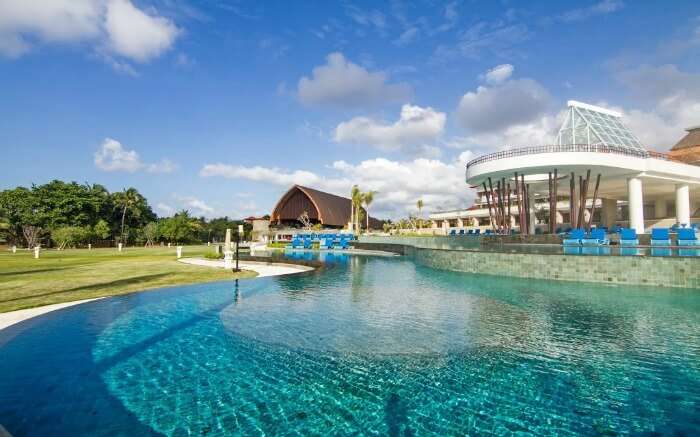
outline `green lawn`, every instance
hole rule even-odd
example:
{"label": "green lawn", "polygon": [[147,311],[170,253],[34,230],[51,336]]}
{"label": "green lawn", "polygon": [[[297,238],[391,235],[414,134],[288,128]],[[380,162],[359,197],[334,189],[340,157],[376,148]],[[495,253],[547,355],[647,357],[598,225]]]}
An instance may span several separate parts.
{"label": "green lawn", "polygon": [[[96,297],[122,294],[137,291],[175,285],[239,278],[255,277],[255,272],[245,271],[235,275],[228,270],[188,265],[176,261],[175,248],[160,248],[126,248],[121,254],[115,248],[87,250],[83,249],[59,251],[55,250],[42,250],[40,259],[33,259],[33,252],[18,250],[16,254],[6,251],[0,252],[0,312]],[[202,256],[212,250],[205,246],[184,246],[183,257]]]}

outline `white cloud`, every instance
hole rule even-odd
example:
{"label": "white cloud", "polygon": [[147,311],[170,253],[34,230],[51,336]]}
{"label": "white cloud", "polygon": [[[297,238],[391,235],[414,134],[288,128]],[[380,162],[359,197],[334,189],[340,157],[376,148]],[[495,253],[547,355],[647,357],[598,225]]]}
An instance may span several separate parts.
{"label": "white cloud", "polygon": [[510,78],[512,76],[514,69],[513,65],[509,64],[501,64],[487,71],[484,76],[485,80],[488,84],[494,85],[499,84]]}
{"label": "white cloud", "polygon": [[172,47],[179,33],[178,29],[172,21],[159,15],[153,9],[147,13],[136,7],[128,0],[53,0],[49,1],[35,0],[0,0],[0,54],[10,57],[17,57],[29,51],[36,45],[42,43],[75,43],[85,41],[91,42],[101,58],[120,71],[129,72],[130,67],[122,61],[112,60],[111,55],[138,62],[146,62],[160,55]]}
{"label": "white cloud", "polygon": [[157,210],[161,212],[163,216],[169,216],[175,213],[175,209],[171,206],[167,204],[161,202],[156,205]]}
{"label": "white cloud", "polygon": [[177,201],[181,204],[183,208],[188,210],[195,215],[199,216],[201,215],[210,216],[215,213],[215,209],[202,200],[192,196],[174,196]]}
{"label": "white cloud", "polygon": [[138,62],[145,62],[161,54],[171,48],[178,33],[177,27],[168,19],[155,15],[150,15],[137,8],[128,0],[109,0],[105,21],[105,26],[109,39],[109,46],[114,53],[131,59]]}
{"label": "white cloud", "polygon": [[[503,130],[515,125],[521,125],[530,123],[536,120],[545,113],[551,102],[550,94],[537,82],[531,79],[511,79],[504,82],[499,82],[492,86],[480,86],[474,91],[467,92],[461,99],[456,112],[459,123],[471,133],[476,134],[490,133]],[[513,70],[505,67],[493,74],[493,70],[486,73],[486,77],[490,74],[499,78],[507,77]]]}
{"label": "white cloud", "polygon": [[559,16],[560,21],[569,22],[581,21],[591,17],[609,14],[618,11],[624,7],[624,3],[619,0],[605,0],[585,8],[579,8],[568,11]]}
{"label": "white cloud", "polygon": [[472,195],[466,188],[464,177],[464,166],[471,157],[471,152],[463,151],[456,160],[446,162],[435,159],[420,158],[409,161],[394,161],[383,158],[370,159],[354,164],[343,161],[336,161],[328,167],[332,174],[326,176],[303,170],[290,171],[278,168],[256,167],[245,167],[222,164],[206,165],[199,174],[203,176],[215,176],[256,181],[276,185],[285,188],[293,184],[305,185],[347,197],[353,184],[358,184],[362,190],[376,190],[377,194],[371,209],[373,215],[383,217],[401,217],[409,213],[415,213],[415,203],[419,198],[424,200],[427,210],[435,210],[468,206]]}
{"label": "white cloud", "polygon": [[100,31],[100,18],[103,9],[100,2],[93,0],[54,0],[50,1],[40,0],[0,0],[0,53],[10,57],[16,57],[30,50],[34,41],[50,43],[57,43],[74,42],[97,36]]}
{"label": "white cloud", "polygon": [[319,183],[320,179],[317,175],[311,172],[298,170],[293,172],[287,172],[283,169],[258,166],[249,167],[237,165],[232,165],[220,163],[214,164],[206,164],[200,171],[200,176],[205,177],[219,176],[231,179],[244,179],[261,182],[269,182],[278,185],[291,185],[296,184],[312,186]]}
{"label": "white cloud", "polygon": [[326,64],[313,68],[312,77],[302,77],[298,83],[298,96],[301,102],[308,105],[359,106],[399,101],[407,99],[411,93],[410,87],[405,83],[393,84],[387,84],[387,74],[381,71],[371,72],[364,68],[347,60],[342,53],[336,52],[328,55]]}
{"label": "white cloud", "polygon": [[335,130],[335,141],[342,143],[351,143],[363,145],[370,145],[385,151],[401,150],[414,153],[429,152],[434,155],[436,149],[428,144],[435,142],[444,131],[446,119],[445,113],[439,112],[430,107],[424,108],[407,104],[402,106],[399,120],[390,124],[385,122],[377,121],[367,117],[356,117],[348,121],[340,123]]}
{"label": "white cloud", "polygon": [[97,167],[105,171],[121,171],[134,172],[142,168],[143,165],[138,154],[135,150],[125,150],[122,146],[120,142],[110,138],[106,138],[103,142],[100,148],[94,155],[94,162]]}
{"label": "white cloud", "polygon": [[159,162],[148,164],[143,162],[138,153],[134,150],[126,150],[119,141],[110,138],[106,138],[94,155],[94,163],[100,169],[106,171],[124,171],[132,173],[140,170],[144,170],[150,173],[170,173],[176,169],[177,165],[165,158]]}
{"label": "white cloud", "polygon": [[625,122],[646,146],[656,150],[665,151],[675,144],[685,133],[684,128],[700,124],[700,74],[683,72],[674,65],[667,65],[655,66],[644,65],[639,67],[622,71],[617,73],[617,78],[623,86],[627,87],[644,107],[638,108],[629,107],[622,111]]}
{"label": "white cloud", "polygon": [[178,165],[166,158],[156,163],[148,164],[145,167],[147,172],[152,173],[171,173],[178,169]]}

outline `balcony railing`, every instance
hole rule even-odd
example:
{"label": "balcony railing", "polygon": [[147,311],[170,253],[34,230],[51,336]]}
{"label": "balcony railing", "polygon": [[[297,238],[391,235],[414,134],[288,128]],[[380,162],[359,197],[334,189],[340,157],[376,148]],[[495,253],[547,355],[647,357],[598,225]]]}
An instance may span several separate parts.
{"label": "balcony railing", "polygon": [[528,147],[504,150],[480,156],[468,162],[466,168],[485,162],[514,157],[546,153],[577,152],[584,152],[603,153],[645,158],[653,158],[674,161],[670,156],[659,152],[643,150],[620,146],[610,145],[601,145],[576,144],[572,145],[551,145]]}

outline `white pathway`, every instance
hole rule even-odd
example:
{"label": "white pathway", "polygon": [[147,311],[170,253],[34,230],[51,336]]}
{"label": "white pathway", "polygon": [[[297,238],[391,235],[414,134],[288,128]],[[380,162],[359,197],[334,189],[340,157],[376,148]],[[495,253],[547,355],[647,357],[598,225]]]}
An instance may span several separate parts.
{"label": "white pathway", "polygon": [[[0,313],[0,330],[20,322],[49,312],[103,298],[95,298],[49,305],[33,308],[3,313]],[[259,277],[274,276],[292,274],[312,270],[313,268],[305,266],[288,264],[253,262],[246,261],[238,263],[240,268],[257,272]],[[189,258],[183,258],[178,261],[185,263],[209,267],[213,267],[224,268],[224,261]]]}
{"label": "white pathway", "polygon": [[[239,269],[254,271],[258,273],[258,277],[275,276],[299,273],[311,270],[314,268],[300,265],[277,263],[273,263],[246,261],[239,261]],[[219,268],[225,268],[224,260],[213,260],[194,258],[183,258],[178,261],[185,263],[195,265]]]}

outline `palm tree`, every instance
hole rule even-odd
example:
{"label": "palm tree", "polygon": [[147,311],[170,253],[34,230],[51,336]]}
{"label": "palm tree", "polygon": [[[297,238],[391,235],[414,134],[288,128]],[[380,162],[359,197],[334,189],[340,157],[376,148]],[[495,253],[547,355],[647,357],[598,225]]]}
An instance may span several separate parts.
{"label": "palm tree", "polygon": [[351,212],[353,227],[353,231],[355,228],[359,228],[359,210],[363,201],[363,194],[357,185],[354,185],[351,190]]}
{"label": "palm tree", "polygon": [[369,207],[372,202],[373,202],[374,196],[376,193],[376,191],[371,191],[371,190],[365,193],[364,192],[363,198],[365,206],[366,218],[366,224],[367,224],[366,228],[369,232]]}
{"label": "palm tree", "polygon": [[130,211],[134,213],[138,213],[137,207],[144,199],[135,188],[128,188],[130,189],[125,189],[120,193],[115,193],[115,205],[122,210],[121,224],[120,241],[124,241],[124,235],[125,219],[127,211]]}
{"label": "palm tree", "polygon": [[422,198],[417,201],[417,208],[419,212],[419,216],[418,220],[419,226],[420,228],[422,224],[421,222],[422,218],[420,217],[422,212],[422,209],[424,205]]}

